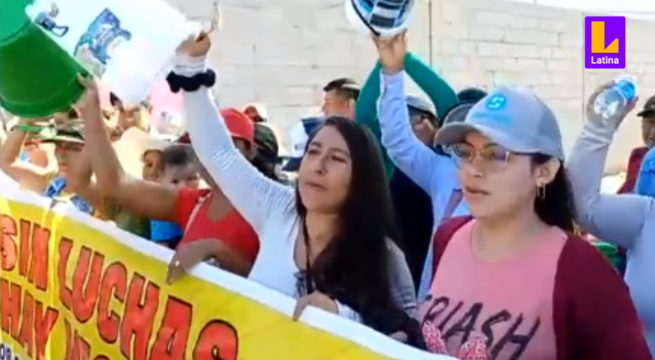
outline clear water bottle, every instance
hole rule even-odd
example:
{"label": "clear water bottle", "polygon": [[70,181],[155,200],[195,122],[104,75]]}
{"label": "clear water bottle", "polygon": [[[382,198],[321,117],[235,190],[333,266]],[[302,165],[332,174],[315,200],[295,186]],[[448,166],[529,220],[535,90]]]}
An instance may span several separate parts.
{"label": "clear water bottle", "polygon": [[622,112],[627,105],[637,97],[638,93],[638,86],[637,79],[632,76],[624,76],[614,80],[613,86],[599,94],[594,103],[594,110],[597,115],[599,115],[606,120],[613,118],[615,114]]}

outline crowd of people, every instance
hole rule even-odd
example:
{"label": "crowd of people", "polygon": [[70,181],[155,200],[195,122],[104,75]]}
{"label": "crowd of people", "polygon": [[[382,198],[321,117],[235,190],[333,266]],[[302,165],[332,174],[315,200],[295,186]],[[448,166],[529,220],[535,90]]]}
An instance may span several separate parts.
{"label": "crowd of people", "polygon": [[[348,77],[328,82],[321,114],[300,120],[289,136],[294,143],[290,159],[281,163],[278,141],[263,107],[223,108],[212,94],[221,65],[209,69],[205,56],[211,46],[210,35],[188,40],[180,47],[175,67],[167,79],[172,90],[183,93],[185,134],[165,141],[148,133],[148,103],[130,107],[112,95],[111,108],[103,108],[95,81],[79,77],[86,93],[74,109],[45,118],[9,121],[0,151],[0,169],[23,188],[72,205],[80,211],[109,222],[148,241],[156,242],[174,251],[167,280],[172,283],[203,261],[297,299],[295,318],[309,305],[365,325],[413,347],[466,359],[525,360],[651,360],[655,351],[655,282],[650,281],[650,236],[655,236],[655,222],[647,221],[655,212],[655,149],[655,99],[650,99],[638,115],[643,118],[644,147],[634,149],[626,181],[619,194],[600,193],[600,185],[612,136],[637,103],[604,120],[594,113],[594,98],[612,83],[601,86],[588,100],[585,124],[569,156],[565,157],[557,115],[530,89],[514,85],[494,89],[468,88],[456,92],[440,74],[408,50],[405,32],[390,38],[373,40],[379,59],[362,86]],[[142,174],[129,174],[115,144],[130,136],[141,137]],[[426,93],[428,99],[405,93],[405,73]],[[613,264],[597,249],[608,245],[623,255]]]}

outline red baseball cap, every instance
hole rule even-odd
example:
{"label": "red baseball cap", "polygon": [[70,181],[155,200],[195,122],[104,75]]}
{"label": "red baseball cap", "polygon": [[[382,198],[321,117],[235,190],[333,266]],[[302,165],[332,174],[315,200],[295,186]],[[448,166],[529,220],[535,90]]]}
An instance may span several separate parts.
{"label": "red baseball cap", "polygon": [[245,140],[252,144],[254,141],[255,126],[252,120],[242,112],[234,108],[225,108],[220,110],[221,115],[223,118],[230,134],[234,138]]}
{"label": "red baseball cap", "polygon": [[[255,126],[251,119],[242,112],[234,108],[225,108],[220,110],[220,113],[223,118],[231,137],[244,140],[252,144],[254,141]],[[190,143],[188,132],[184,133],[177,141],[181,143]]]}

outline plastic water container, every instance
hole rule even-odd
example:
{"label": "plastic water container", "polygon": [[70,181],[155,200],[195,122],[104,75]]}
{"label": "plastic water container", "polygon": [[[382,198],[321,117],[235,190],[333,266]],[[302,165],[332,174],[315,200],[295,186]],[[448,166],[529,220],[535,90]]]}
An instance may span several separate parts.
{"label": "plastic water container", "polygon": [[407,20],[415,2],[414,0],[345,0],[344,4],[345,14],[348,21],[359,31],[368,35],[373,34],[383,37],[391,37],[408,28]]}
{"label": "plastic water container", "polygon": [[614,80],[614,85],[597,96],[594,102],[594,111],[604,119],[607,120],[613,118],[617,113],[621,113],[629,103],[637,97],[638,93],[638,83],[636,78],[631,76],[624,76]]}
{"label": "plastic water container", "polygon": [[32,2],[28,0],[0,0],[0,105],[10,113],[23,117],[35,117],[48,116],[60,111],[66,111],[82,96],[83,90],[77,80],[77,74],[86,72],[80,65],[58,46],[25,15],[26,7]]}
{"label": "plastic water container", "polygon": [[147,98],[154,84],[160,80],[171,68],[178,47],[185,39],[201,30],[201,25],[187,20],[184,15],[162,0],[36,0],[33,4],[27,7],[26,12],[29,18],[47,34],[49,38],[112,91],[126,104],[135,105]]}

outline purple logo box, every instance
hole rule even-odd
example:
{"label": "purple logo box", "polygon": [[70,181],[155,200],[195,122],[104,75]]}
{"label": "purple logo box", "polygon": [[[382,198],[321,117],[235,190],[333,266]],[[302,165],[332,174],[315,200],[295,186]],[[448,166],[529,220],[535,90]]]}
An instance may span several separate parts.
{"label": "purple logo box", "polygon": [[624,16],[587,16],[585,19],[585,68],[590,69],[626,69],[626,20]]}

